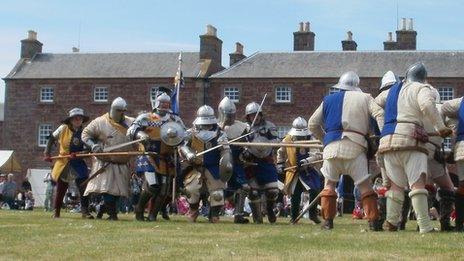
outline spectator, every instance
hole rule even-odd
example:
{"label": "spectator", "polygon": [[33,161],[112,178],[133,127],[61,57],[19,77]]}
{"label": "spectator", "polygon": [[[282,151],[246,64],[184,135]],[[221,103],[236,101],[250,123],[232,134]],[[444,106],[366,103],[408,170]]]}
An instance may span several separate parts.
{"label": "spectator", "polygon": [[25,193],[25,208],[23,209],[28,210],[33,210],[34,204],[35,202],[32,191],[29,190],[29,191]]}
{"label": "spectator", "polygon": [[2,192],[4,201],[8,205],[10,209],[14,209],[14,203],[17,190],[17,186],[13,178],[14,175],[11,172],[9,175],[8,173],[7,181],[4,183]]}
{"label": "spectator", "polygon": [[47,184],[45,196],[44,207],[45,211],[52,211],[53,209],[53,198],[55,182],[52,180],[50,171],[49,171],[44,179],[44,183],[46,183]]}
{"label": "spectator", "polygon": [[21,186],[21,190],[26,193],[26,192],[31,191],[32,191],[32,187],[30,182],[29,182],[27,177],[26,177],[23,182]]}
{"label": "spectator", "polygon": [[0,209],[3,204],[3,188],[6,181],[5,178],[6,180],[6,175],[4,174],[0,174]]}

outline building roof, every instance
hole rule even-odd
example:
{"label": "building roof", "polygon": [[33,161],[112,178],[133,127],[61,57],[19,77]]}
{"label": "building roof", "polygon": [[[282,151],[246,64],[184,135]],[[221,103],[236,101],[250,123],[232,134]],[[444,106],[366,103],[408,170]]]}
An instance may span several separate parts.
{"label": "building roof", "polygon": [[[52,79],[75,78],[165,78],[174,77],[177,71],[179,52],[160,52],[158,53],[75,53],[61,54],[41,53],[37,54],[30,60],[20,60],[13,70],[4,79]],[[202,75],[202,64],[200,61],[198,52],[182,52],[182,59],[183,62],[182,69],[184,77],[198,77]]]}
{"label": "building roof", "polygon": [[315,51],[299,51],[295,52],[258,52],[239,62],[227,69],[212,75],[211,78],[338,78],[343,72],[350,71],[355,71],[361,77],[382,77],[386,71],[391,70],[396,74],[400,76],[404,76],[406,69],[412,64],[420,61],[424,63],[428,71],[428,77],[464,77],[464,51],[335,51],[331,52]]}

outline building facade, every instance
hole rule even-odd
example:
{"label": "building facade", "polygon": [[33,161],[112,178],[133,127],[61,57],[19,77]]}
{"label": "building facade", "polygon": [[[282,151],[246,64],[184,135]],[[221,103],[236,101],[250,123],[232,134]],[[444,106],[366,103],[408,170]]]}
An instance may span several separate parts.
{"label": "building facade", "polygon": [[[281,135],[285,134],[294,118],[301,116],[307,119],[319,104],[324,96],[335,90],[331,89],[343,72],[354,71],[360,75],[363,91],[377,95],[381,77],[389,69],[401,77],[412,63],[423,61],[429,70],[429,82],[439,89],[443,100],[464,95],[464,51],[416,51],[416,33],[413,29],[411,21],[403,20],[403,29],[396,31],[396,42],[390,36],[384,44],[384,51],[357,51],[357,45],[351,32],[347,32],[347,38],[341,41],[342,51],[324,52],[314,51],[316,34],[310,31],[309,23],[300,23],[299,30],[293,33],[294,50],[290,52],[259,52],[246,57],[241,43],[236,43],[236,50],[230,54],[230,63],[228,69],[222,66],[222,44],[214,27],[208,25],[206,33],[200,36],[200,51],[182,53],[182,68],[185,84],[180,96],[180,114],[187,126],[191,125],[198,107],[206,103],[216,109],[220,100],[226,95],[237,103],[238,115],[243,115],[246,104],[253,101],[260,102],[265,93],[269,94],[263,108],[265,116],[277,125]],[[9,74],[4,78],[6,85],[5,117],[0,138],[0,148],[14,150],[24,169],[49,167],[48,163],[41,161],[42,153],[48,134],[56,128],[65,117],[68,110],[74,107],[81,107],[92,119],[108,111],[111,101],[120,96],[127,100],[129,107],[128,115],[136,116],[138,112],[151,109],[151,103],[159,86],[172,87],[178,65],[179,53],[82,53],[76,52],[64,54],[42,53],[42,46],[34,32],[30,32],[28,38],[21,41],[21,58]]]}

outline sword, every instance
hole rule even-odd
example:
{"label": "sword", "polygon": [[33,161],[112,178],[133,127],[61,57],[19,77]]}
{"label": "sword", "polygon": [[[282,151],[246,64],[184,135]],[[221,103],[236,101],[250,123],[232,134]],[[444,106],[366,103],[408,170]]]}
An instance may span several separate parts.
{"label": "sword", "polygon": [[252,129],[257,119],[257,117],[259,113],[260,110],[261,112],[262,107],[267,96],[267,94],[266,92],[259,106],[257,113],[256,113],[251,125],[250,126],[250,130]]}
{"label": "sword", "polygon": [[[313,162],[301,164],[300,166],[306,166],[315,164],[323,162],[325,160],[318,160]],[[283,170],[286,171],[297,168],[299,166],[290,166],[292,167],[288,167]]]}
{"label": "sword", "polygon": [[102,173],[103,173],[106,168],[111,164],[110,162],[106,162],[105,165],[104,165],[99,169],[91,176],[88,177],[85,181],[80,184],[80,186],[84,186],[90,181],[95,178]]}
{"label": "sword", "polygon": [[[219,148],[223,146],[224,145],[235,145],[232,142],[239,140],[250,135],[255,132],[249,132],[249,133],[242,135],[236,138],[229,141],[225,144],[220,144],[203,151],[198,153],[199,154],[195,154],[195,157],[197,157],[207,153],[211,151]],[[183,162],[186,160],[184,159],[180,161]]]}
{"label": "sword", "polygon": [[290,220],[290,223],[295,224],[296,224],[311,207],[316,204],[316,203],[319,199],[321,197],[321,193],[323,192],[320,192],[313,200],[311,203],[306,206],[294,220]]}
{"label": "sword", "polygon": [[117,149],[121,148],[137,143],[142,142],[144,139],[141,138],[141,139],[134,140],[129,142],[119,144],[108,147],[105,147],[103,150],[103,152],[110,152]]}

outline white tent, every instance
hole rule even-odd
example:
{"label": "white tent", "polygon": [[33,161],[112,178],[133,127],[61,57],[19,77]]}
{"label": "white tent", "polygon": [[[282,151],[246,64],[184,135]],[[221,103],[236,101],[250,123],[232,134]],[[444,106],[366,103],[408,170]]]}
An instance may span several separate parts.
{"label": "white tent", "polygon": [[47,185],[48,184],[44,182],[44,180],[47,175],[47,174],[51,172],[51,169],[28,169],[27,172],[27,177],[31,185],[36,207],[40,207],[44,206],[45,197]]}
{"label": "white tent", "polygon": [[17,160],[16,159],[13,150],[0,150],[0,172],[5,173],[15,172],[19,172],[21,171],[21,167]]}

